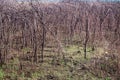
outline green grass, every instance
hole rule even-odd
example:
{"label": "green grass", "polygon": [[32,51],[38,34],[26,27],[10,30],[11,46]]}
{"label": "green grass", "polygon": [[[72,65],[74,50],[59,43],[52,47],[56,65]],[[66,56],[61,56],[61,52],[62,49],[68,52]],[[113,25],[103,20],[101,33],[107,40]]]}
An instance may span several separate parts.
{"label": "green grass", "polygon": [[26,53],[32,50],[30,49],[32,48],[26,47],[22,49],[22,52]]}
{"label": "green grass", "polygon": [[83,47],[80,47],[76,45],[70,45],[72,46],[65,47],[66,55],[66,57],[72,57],[74,59],[72,60],[79,61],[85,61],[90,59],[94,54],[94,53],[91,48],[92,47],[87,47],[87,59],[84,59],[84,52]]}
{"label": "green grass", "polygon": [[0,80],[4,80],[3,79],[5,75],[3,69],[0,68]]}
{"label": "green grass", "polygon": [[[91,47],[87,47],[87,59],[84,59],[84,52],[83,47],[80,47],[76,45],[71,45],[64,47],[65,51],[65,60],[64,60],[58,56],[56,56],[55,61],[60,64],[58,65],[51,64],[52,60],[52,56],[51,59],[51,60],[47,58],[43,59],[46,60],[47,60],[47,61],[41,64],[41,63],[36,64],[38,69],[32,70],[31,71],[31,66],[24,67],[24,71],[23,69],[22,73],[18,74],[19,72],[19,64],[20,62],[18,58],[14,58],[14,59],[10,61],[10,63],[6,69],[11,71],[11,73],[4,74],[4,71],[0,71],[0,76],[3,76],[0,78],[4,78],[5,74],[6,75],[10,76],[13,80],[17,78],[19,80],[20,77],[20,80],[35,80],[39,79],[44,80],[48,80],[47,77],[51,76],[55,78],[57,80],[103,80],[101,79],[100,79],[95,76],[94,76],[89,72],[85,70],[81,71],[78,70],[79,66],[80,68],[80,63],[84,64],[85,63],[89,61],[94,54],[95,53],[91,51]],[[23,52],[25,53],[31,50],[30,48],[26,48],[22,49]],[[51,52],[50,54],[47,52],[45,52],[45,55],[49,55],[58,54],[56,53]],[[30,76],[25,76],[26,72],[29,72],[30,74]],[[51,48],[45,48],[45,50],[51,50]],[[102,52],[102,48],[100,49],[98,48],[97,50]],[[56,61],[57,57],[59,60],[60,61]]]}
{"label": "green grass", "polygon": [[106,77],[105,80],[111,80],[111,78],[110,77]]}

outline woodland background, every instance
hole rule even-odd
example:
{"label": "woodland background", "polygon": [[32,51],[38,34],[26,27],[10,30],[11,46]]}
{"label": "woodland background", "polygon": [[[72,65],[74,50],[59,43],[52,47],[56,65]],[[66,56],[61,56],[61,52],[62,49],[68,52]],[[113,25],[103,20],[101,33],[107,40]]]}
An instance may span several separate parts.
{"label": "woodland background", "polygon": [[57,3],[42,3],[37,1],[23,2],[0,0],[0,67],[1,65],[0,72],[0,80],[120,80],[120,50],[120,1],[114,2],[102,2],[98,1],[94,2],[90,2],[77,0],[62,0]]}

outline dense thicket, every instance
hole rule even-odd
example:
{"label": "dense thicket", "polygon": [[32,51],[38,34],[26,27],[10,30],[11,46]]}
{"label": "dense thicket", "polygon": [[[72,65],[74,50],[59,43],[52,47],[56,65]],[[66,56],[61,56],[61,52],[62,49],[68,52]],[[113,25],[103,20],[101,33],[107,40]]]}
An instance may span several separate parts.
{"label": "dense thicket", "polygon": [[[86,47],[88,46],[92,48],[93,51],[96,47],[102,47],[106,50],[110,52],[119,53],[120,45],[120,2],[116,3],[116,2],[112,3],[106,2],[108,3],[97,2],[89,3],[81,1],[79,2],[71,2],[73,3],[66,2],[62,2],[54,4],[44,4],[37,2],[32,3],[32,2],[27,3],[27,2],[23,3],[19,3],[15,2],[12,3],[1,0],[0,3],[0,63],[2,64],[7,62],[11,57],[10,53],[14,50],[18,51],[18,54],[24,48],[28,47],[32,50],[30,52],[26,52],[31,54],[33,59],[33,62],[38,62],[39,60],[43,62],[44,58],[44,47],[48,45],[46,44],[51,44],[57,47],[55,48],[56,54],[62,55],[63,59],[65,57],[64,55],[65,51],[64,50],[64,46],[66,46],[70,44],[76,44],[84,47],[85,59],[86,57]],[[39,58],[38,55],[42,55]]]}

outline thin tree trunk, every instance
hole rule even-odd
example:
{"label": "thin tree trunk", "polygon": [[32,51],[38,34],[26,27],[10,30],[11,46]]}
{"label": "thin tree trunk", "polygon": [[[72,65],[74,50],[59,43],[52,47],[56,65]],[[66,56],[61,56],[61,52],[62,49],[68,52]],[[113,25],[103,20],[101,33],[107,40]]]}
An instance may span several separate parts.
{"label": "thin tree trunk", "polygon": [[43,27],[42,40],[42,44],[41,57],[42,58],[41,62],[43,62],[44,56],[44,50],[45,38],[45,28]]}
{"label": "thin tree trunk", "polygon": [[86,60],[87,56],[87,48],[88,36],[89,38],[88,33],[88,19],[86,19],[86,27],[85,25],[86,32],[84,45],[84,57]]}

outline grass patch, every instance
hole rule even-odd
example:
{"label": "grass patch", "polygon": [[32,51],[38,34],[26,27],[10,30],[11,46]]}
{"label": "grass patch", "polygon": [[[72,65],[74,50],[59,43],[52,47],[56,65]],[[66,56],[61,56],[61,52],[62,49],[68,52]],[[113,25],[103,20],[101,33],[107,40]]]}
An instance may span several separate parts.
{"label": "grass patch", "polygon": [[[79,71],[78,73],[78,69],[81,65],[79,64],[83,64],[89,61],[93,55],[92,49],[89,47],[87,47],[87,59],[84,59],[84,52],[83,47],[80,47],[76,45],[69,45],[64,48],[66,52],[65,55],[65,60],[64,60],[60,58],[58,57],[60,56],[55,57],[55,62],[60,64],[53,64],[51,63],[53,58],[54,57],[45,57],[44,60],[46,62],[35,64],[37,65],[32,65],[35,67],[37,66],[37,69],[32,70],[33,67],[32,66],[28,66],[25,62],[26,65],[22,68],[24,69],[19,75],[19,64],[20,62],[18,58],[14,58],[14,59],[10,61],[10,66],[9,64],[7,68],[11,68],[8,70],[10,70],[9,74],[5,74],[11,77],[10,78],[14,80],[17,79],[19,80],[20,77],[20,80],[38,80],[36,79],[45,80],[50,80],[48,79],[55,80],[101,80],[99,79],[88,72],[85,71],[87,70]],[[51,53],[45,51],[44,55],[48,55],[49,56],[54,55],[58,54],[54,52],[49,52]],[[25,48],[21,50],[25,53],[26,53],[32,50],[29,48]],[[53,50],[50,48],[45,48],[45,50]],[[27,77],[27,72],[30,73],[30,77],[29,74]],[[30,61],[29,64],[31,64]],[[97,50],[99,50],[98,48]],[[54,63],[54,60],[53,62]]]}
{"label": "grass patch", "polygon": [[26,53],[32,50],[30,49],[32,48],[26,47],[22,49],[22,52]]}
{"label": "grass patch", "polygon": [[70,45],[72,46],[68,45],[70,46],[65,47],[66,55],[67,58],[72,57],[70,58],[76,61],[80,61],[78,62],[82,61],[80,62],[85,61],[86,61],[90,59],[94,54],[94,53],[91,48],[92,47],[87,47],[87,59],[84,59],[84,52],[83,47],[80,47],[76,45]]}
{"label": "grass patch", "polygon": [[3,69],[0,68],[0,80],[4,80],[3,79],[5,75]]}

